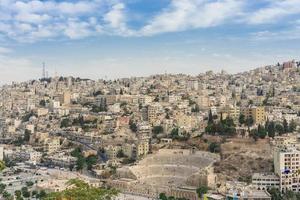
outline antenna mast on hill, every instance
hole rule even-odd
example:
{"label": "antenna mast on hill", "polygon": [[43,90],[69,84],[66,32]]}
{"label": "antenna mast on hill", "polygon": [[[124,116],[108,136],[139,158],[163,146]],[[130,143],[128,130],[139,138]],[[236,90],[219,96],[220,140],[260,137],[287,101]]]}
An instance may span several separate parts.
{"label": "antenna mast on hill", "polygon": [[45,69],[46,71],[45,66],[45,62],[43,62],[42,65],[43,66],[42,73],[42,78],[45,79],[46,77],[46,73]]}

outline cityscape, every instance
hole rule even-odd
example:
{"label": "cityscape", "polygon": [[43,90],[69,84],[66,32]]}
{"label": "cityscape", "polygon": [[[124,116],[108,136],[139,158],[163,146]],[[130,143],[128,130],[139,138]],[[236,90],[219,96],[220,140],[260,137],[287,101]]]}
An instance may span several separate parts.
{"label": "cityscape", "polygon": [[179,74],[163,74],[144,77],[125,78],[114,80],[95,80],[70,77],[43,77],[37,80],[8,84],[1,87],[0,105],[1,109],[1,146],[0,151],[3,168],[1,179],[2,196],[7,200],[14,194],[17,199],[24,198],[41,199],[68,189],[68,180],[81,180],[94,187],[109,188],[119,192],[115,199],[129,194],[129,198],[164,199],[171,197],[178,199],[197,199],[201,198],[212,199],[273,199],[272,195],[283,193],[299,199],[300,161],[299,139],[300,105],[300,62],[289,61],[235,74],[229,74],[224,71],[217,73],[210,71],[194,76]]}
{"label": "cityscape", "polygon": [[117,0],[0,0],[0,200],[300,200],[300,0]]}

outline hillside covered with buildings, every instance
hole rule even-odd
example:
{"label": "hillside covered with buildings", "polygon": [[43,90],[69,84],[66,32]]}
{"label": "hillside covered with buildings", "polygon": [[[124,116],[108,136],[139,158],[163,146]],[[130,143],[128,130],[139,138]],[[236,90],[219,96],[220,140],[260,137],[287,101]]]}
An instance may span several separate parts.
{"label": "hillside covered with buildings", "polygon": [[178,199],[221,199],[238,197],[242,199],[270,199],[276,195],[286,199],[288,195],[299,199],[300,185],[300,62],[289,61],[234,74],[209,71],[194,76],[182,74],[162,74],[145,77],[122,78],[114,80],[94,80],[69,77],[44,77],[38,80],[3,85],[0,89],[0,158],[6,166],[1,173],[1,194],[5,200],[17,195],[30,199],[42,199],[46,193],[65,190],[67,181],[72,178],[78,178],[94,186],[116,188],[121,193],[156,199],[165,199],[172,195]]}

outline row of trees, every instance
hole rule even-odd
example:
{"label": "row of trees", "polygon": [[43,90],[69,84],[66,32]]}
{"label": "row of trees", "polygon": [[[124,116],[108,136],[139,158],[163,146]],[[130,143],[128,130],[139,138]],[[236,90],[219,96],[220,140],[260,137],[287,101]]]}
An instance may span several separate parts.
{"label": "row of trees", "polygon": [[274,138],[276,134],[280,135],[295,131],[296,127],[296,125],[294,121],[293,120],[288,124],[286,120],[284,118],[283,123],[276,123],[272,121],[267,120],[264,126],[262,125],[257,125],[259,126],[255,129],[252,129],[251,132],[250,131],[252,137],[256,140],[259,138],[263,139],[267,136]]}
{"label": "row of trees", "polygon": [[100,104],[100,106],[94,105],[92,107],[91,112],[97,113],[102,112],[107,112],[108,108],[107,110],[107,105],[105,104]]}
{"label": "row of trees", "polygon": [[83,128],[84,129],[92,127],[92,128],[96,128],[98,120],[97,119],[91,120],[84,120],[83,116],[79,116],[79,117],[72,120],[71,120],[67,117],[62,119],[61,122],[61,123],[60,127],[63,128],[67,128],[73,126],[79,126]]}
{"label": "row of trees", "polygon": [[185,141],[189,139],[190,138],[190,134],[188,132],[184,132],[180,133],[179,131],[180,131],[178,127],[174,128],[173,128],[170,134],[171,138],[176,140]]}
{"label": "row of trees", "polygon": [[16,190],[13,195],[9,193],[4,189],[6,189],[6,185],[2,183],[0,183],[0,193],[5,200],[11,200],[15,199],[18,200],[22,200],[30,198],[30,197],[38,199],[42,199],[42,198],[46,197],[46,192],[43,190],[39,191],[39,192],[34,190],[32,191],[28,190],[33,186],[33,182],[29,182],[31,181],[27,182],[26,181],[26,186],[22,187],[21,190]]}
{"label": "row of trees", "polygon": [[97,156],[95,155],[89,155],[89,156],[85,158],[83,155],[82,151],[80,147],[76,147],[71,153],[71,157],[72,156],[77,158],[76,165],[76,170],[78,171],[82,170],[86,167],[89,170],[91,170],[93,165],[95,165],[97,162]]}
{"label": "row of trees", "polygon": [[254,118],[253,120],[252,116],[250,116],[246,118],[247,117],[243,114],[240,114],[239,119],[240,126],[241,125],[245,125],[249,127],[253,125],[254,123]]}
{"label": "row of trees", "polygon": [[[260,138],[264,138],[268,136],[273,138],[276,134],[276,133],[280,135],[290,132],[292,132],[296,130],[296,124],[293,119],[288,125],[288,123],[286,119],[284,119],[282,123],[276,123],[272,121],[267,120],[265,124],[265,126],[259,125],[256,129],[252,129],[251,131],[251,135],[256,139]],[[208,133],[213,135],[217,133],[221,135],[233,136],[236,132],[236,126],[232,118],[228,117],[224,120],[221,113],[220,121],[219,119],[216,123],[216,121],[217,117],[213,116],[211,110],[209,112],[208,120],[208,124],[205,130]],[[242,125],[246,125],[249,129],[254,123],[254,119],[250,116],[246,118],[242,113],[239,117],[239,124]]]}
{"label": "row of trees", "polygon": [[105,200],[110,200],[114,199],[117,195],[118,193],[119,192],[113,189],[107,189],[90,186],[90,185],[78,179],[72,179],[67,182],[68,187],[67,188],[67,189],[60,192],[55,192],[47,194],[46,197],[42,198],[42,200],[52,199],[59,200]]}
{"label": "row of trees", "polygon": [[168,196],[164,193],[160,193],[159,196],[159,200],[188,200],[185,198],[176,198],[173,196]]}
{"label": "row of trees", "polygon": [[222,113],[221,115],[221,119],[217,122],[214,121],[214,118],[210,109],[208,120],[208,124],[205,130],[208,133],[213,135],[217,133],[221,135],[224,135],[231,136],[235,135],[236,131],[236,126],[232,118],[228,117],[226,119],[222,119]]}
{"label": "row of trees", "polygon": [[274,188],[271,189],[267,191],[271,194],[272,200],[299,200],[300,198],[300,193],[298,193],[291,191],[286,191],[285,193],[281,193],[278,189]]}

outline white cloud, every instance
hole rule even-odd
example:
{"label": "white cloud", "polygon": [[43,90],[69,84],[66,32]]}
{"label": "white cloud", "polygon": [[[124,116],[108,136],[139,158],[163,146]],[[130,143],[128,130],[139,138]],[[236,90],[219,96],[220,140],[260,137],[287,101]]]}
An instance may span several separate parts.
{"label": "white cloud", "polygon": [[[77,39],[93,35],[102,33],[103,29],[102,24],[104,15],[113,11],[117,7],[113,6],[109,11],[106,6],[111,4],[107,1],[104,5],[105,0],[90,0],[92,1],[79,0],[71,2],[66,0],[60,1],[48,0],[44,1],[38,0],[0,0],[0,37],[1,34],[18,41],[27,42],[31,42],[42,39],[49,39],[57,37],[66,37],[72,39]],[[120,15],[118,21],[122,20]],[[119,24],[115,24],[116,27]]]}
{"label": "white cloud", "polygon": [[38,14],[23,12],[19,12],[21,13],[18,13],[15,17],[16,20],[20,22],[25,22],[34,23],[38,24],[36,23],[42,23],[46,21],[51,19],[51,17],[49,15],[45,14]]}
{"label": "white cloud", "polygon": [[0,47],[0,55],[3,54],[11,53],[13,51],[9,48],[3,47]]}
{"label": "white cloud", "polygon": [[227,20],[239,15],[241,11],[243,6],[243,2],[238,0],[219,0],[215,1],[201,0],[183,0],[179,1],[175,0],[172,0],[171,5],[153,19],[141,30],[141,34],[150,35],[159,33],[164,32],[172,32],[185,30],[190,29],[203,28],[215,26],[225,22]]}
{"label": "white cloud", "polygon": [[300,1],[298,0],[274,0],[268,2],[272,2],[267,6],[263,8],[259,9],[248,15],[246,19],[247,22],[251,24],[275,23],[278,19],[281,19],[287,16],[288,16],[296,14],[300,14]]}
{"label": "white cloud", "polygon": [[87,37],[91,35],[92,33],[89,26],[89,23],[85,22],[81,22],[76,20],[69,20],[67,27],[64,32],[66,36],[67,36],[72,39],[78,39],[83,37]]}
{"label": "white cloud", "polygon": [[[150,36],[161,33],[182,31],[195,29],[212,27],[232,23],[240,25],[245,23],[254,25],[258,24],[274,22],[279,19],[300,13],[300,0],[262,0],[266,5],[261,8],[254,8],[250,12],[248,9],[249,2],[253,4],[253,0],[170,0],[169,5],[157,11],[156,15],[151,17],[142,17],[138,19],[134,18],[137,13],[127,7],[126,1],[116,0],[76,0],[72,1],[66,0],[57,1],[53,0],[0,0],[0,37],[4,36],[12,39],[24,42],[33,42],[37,40],[43,40],[63,37],[71,39],[77,39],[104,34],[110,35],[129,36]],[[138,20],[139,25],[132,29],[131,20]]]}
{"label": "white cloud", "polygon": [[120,3],[113,5],[111,10],[104,16],[104,20],[109,23],[110,26],[114,28],[117,28],[124,25],[125,24],[124,19],[124,15],[123,11],[125,7],[123,3]]}
{"label": "white cloud", "polygon": [[136,35],[136,31],[134,30],[130,30],[127,26],[127,22],[126,7],[124,3],[117,3],[113,5],[112,6],[109,12],[106,13],[103,18],[104,18],[104,20],[107,24],[108,25],[107,30],[109,32],[112,34],[115,34],[125,36]]}
{"label": "white cloud", "polygon": [[251,38],[254,40],[291,40],[300,39],[300,26],[296,26],[291,28],[288,30],[276,31],[269,31],[269,30],[257,32],[251,34]]}

